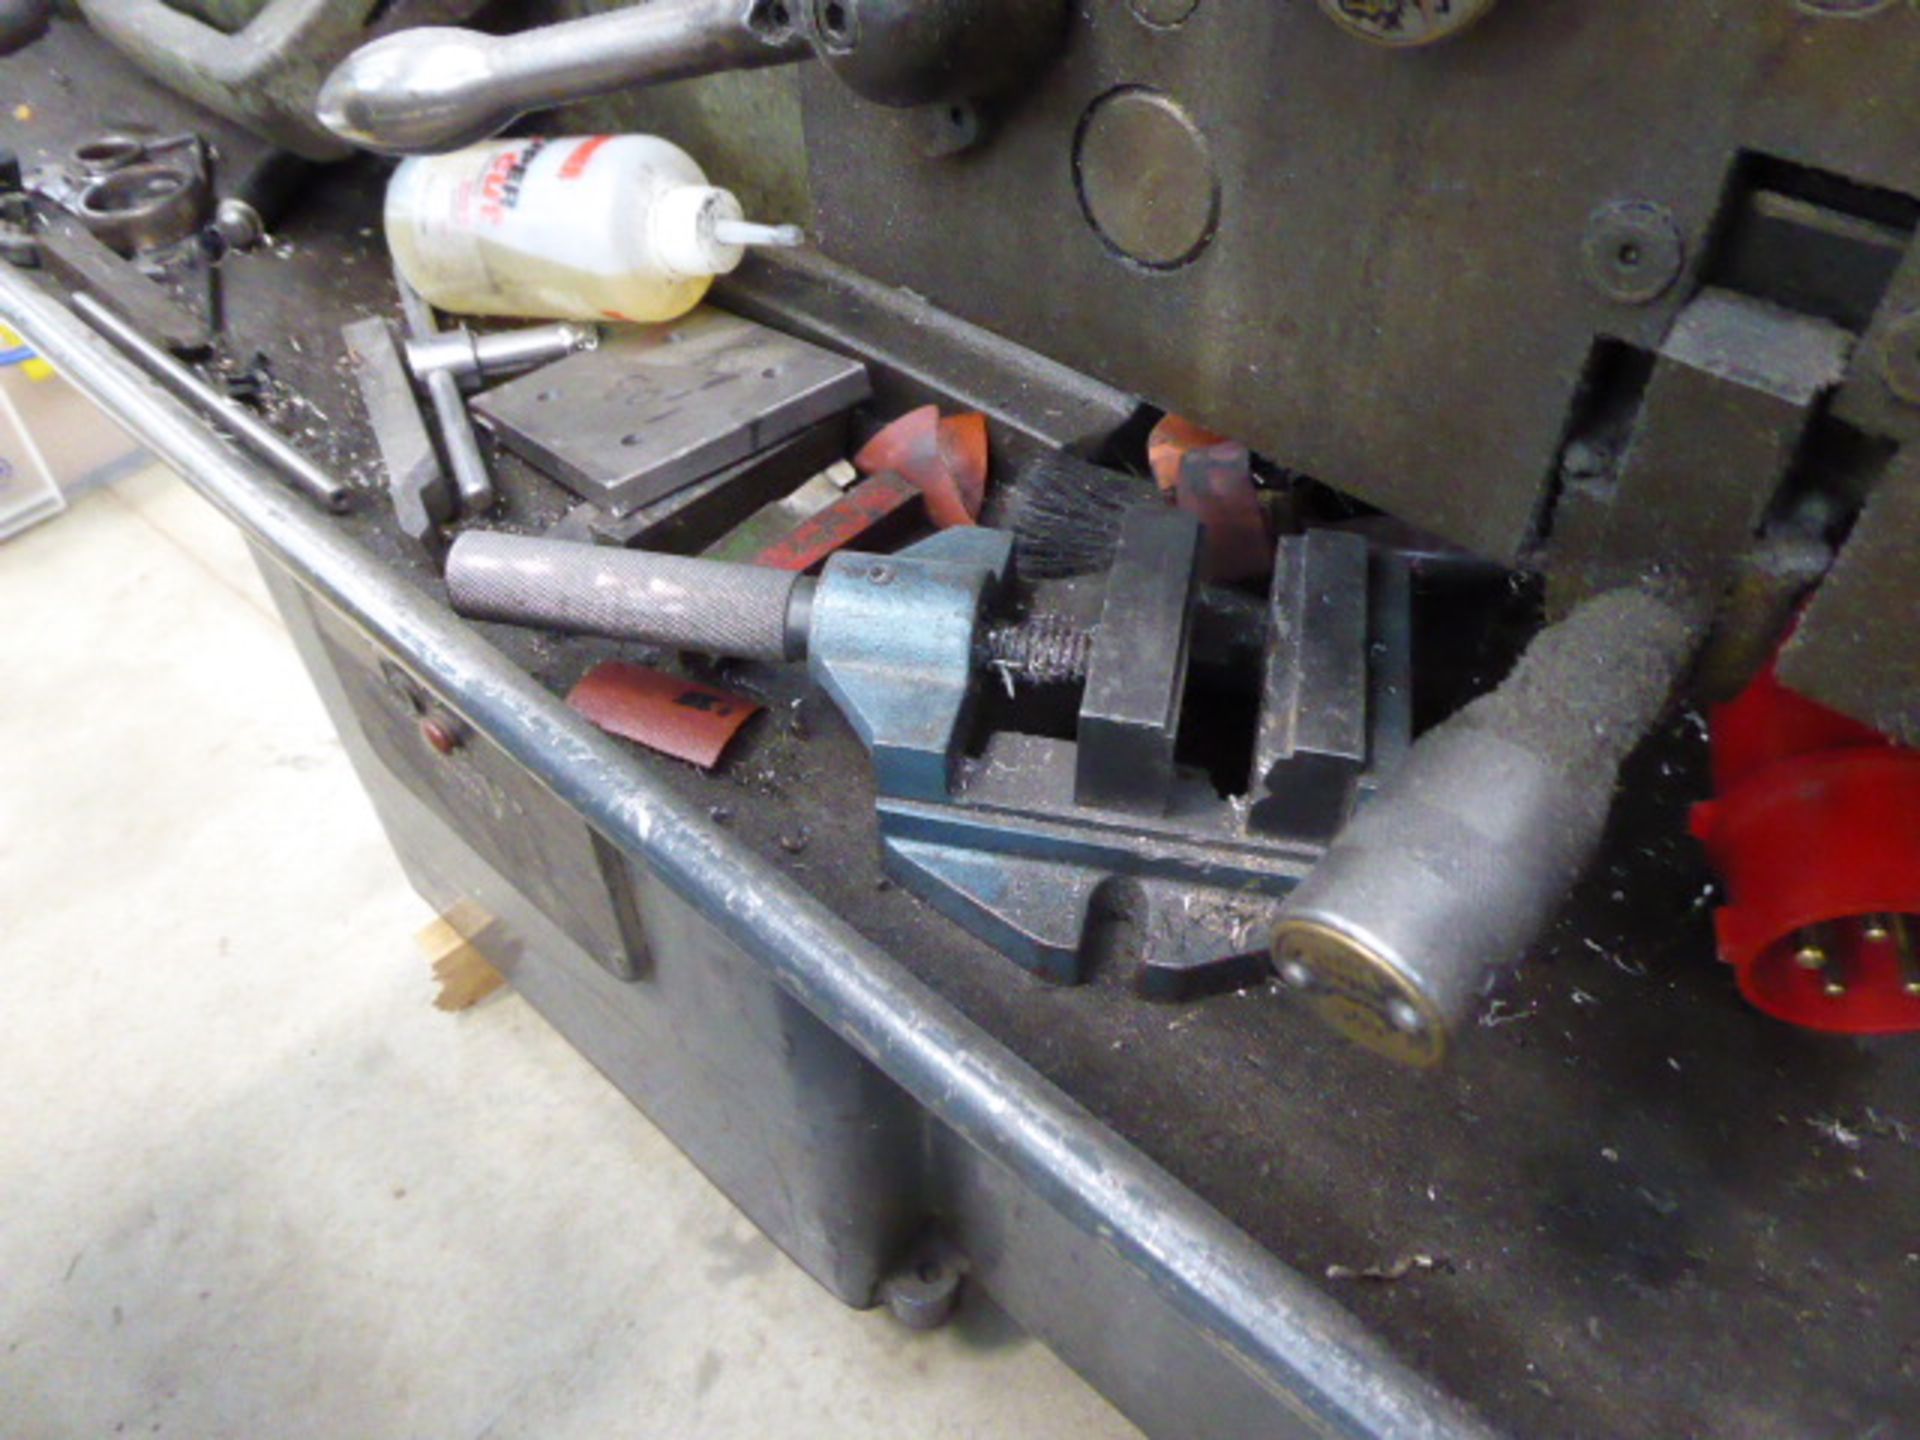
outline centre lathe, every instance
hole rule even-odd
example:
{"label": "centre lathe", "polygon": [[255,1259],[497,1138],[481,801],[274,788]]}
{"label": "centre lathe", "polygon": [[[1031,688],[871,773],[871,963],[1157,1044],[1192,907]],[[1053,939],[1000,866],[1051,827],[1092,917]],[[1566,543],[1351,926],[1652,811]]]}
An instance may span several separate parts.
{"label": "centre lathe", "polygon": [[[312,158],[442,150],[494,135],[654,131],[682,144],[753,213],[804,224],[814,249],[751,259],[713,295],[784,357],[831,355],[757,467],[717,450],[668,520],[643,424],[615,425],[580,397],[631,362],[617,338],[472,399],[495,491],[446,487],[423,429],[407,451],[431,502],[393,516],[360,399],[417,410],[373,226],[385,171],[364,158],[318,174],[281,224],[293,247],[226,260],[228,347],[260,350],[335,425],[319,447],[354,499],[336,520],[280,494],[28,280],[0,273],[0,311],[244,525],[411,875],[543,1011],[835,1296],[932,1319],[966,1272],[1157,1435],[1748,1434],[1899,1434],[1920,1390],[1909,1217],[1920,1182],[1920,1067],[1896,1032],[1920,1027],[1920,848],[1911,746],[1920,741],[1920,257],[1920,13],[1904,3],[1495,0],[695,0],[438,8],[473,29],[408,28],[406,9],[277,1],[219,31],[162,6],[82,0],[99,36],[213,108]],[[726,492],[771,501],[923,403],[986,416],[995,488],[982,518],[894,548],[854,543],[804,574],[705,557]],[[1034,477],[1147,470],[1146,435],[1171,414],[1244,442],[1271,566],[1222,578],[1207,557],[1224,515],[1146,497],[1117,509],[1098,566],[1065,576],[1027,562]],[[660,657],[768,707],[714,774],[636,757],[557,699],[611,655]],[[100,126],[30,60],[111,77],[152,134],[198,127],[240,157],[256,142],[141,84],[78,27],[60,24],[1,72],[48,126],[8,141],[51,161]],[[359,386],[328,337],[350,322],[385,366],[384,390]]]}

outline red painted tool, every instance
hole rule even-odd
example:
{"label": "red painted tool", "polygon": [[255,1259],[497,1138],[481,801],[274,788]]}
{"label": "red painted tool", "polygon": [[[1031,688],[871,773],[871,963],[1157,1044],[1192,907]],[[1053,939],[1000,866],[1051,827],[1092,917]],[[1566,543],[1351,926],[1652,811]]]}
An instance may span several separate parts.
{"label": "red painted tool", "polygon": [[883,472],[857,484],[833,504],[808,519],[754,557],[752,564],[802,573],[813,572],[835,552],[858,540],[873,546],[892,523],[903,519],[922,498],[922,491],[895,473]]}
{"label": "red painted tool", "polygon": [[1715,799],[1694,807],[1691,825],[1726,884],[1728,903],[1715,915],[1721,957],[1737,969],[1742,994],[1770,1016],[1813,1029],[1861,1034],[1920,1030],[1920,753],[1782,686],[1770,666],[1745,692],[1710,716]]}

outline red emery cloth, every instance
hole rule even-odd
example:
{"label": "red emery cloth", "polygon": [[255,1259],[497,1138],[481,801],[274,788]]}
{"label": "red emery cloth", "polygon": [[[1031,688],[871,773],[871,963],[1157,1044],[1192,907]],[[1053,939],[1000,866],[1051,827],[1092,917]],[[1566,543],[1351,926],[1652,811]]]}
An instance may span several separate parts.
{"label": "red emery cloth", "polygon": [[749,699],[652,668],[621,661],[608,661],[593,667],[569,693],[566,703],[602,730],[711,770],[735,735],[761,707]]}

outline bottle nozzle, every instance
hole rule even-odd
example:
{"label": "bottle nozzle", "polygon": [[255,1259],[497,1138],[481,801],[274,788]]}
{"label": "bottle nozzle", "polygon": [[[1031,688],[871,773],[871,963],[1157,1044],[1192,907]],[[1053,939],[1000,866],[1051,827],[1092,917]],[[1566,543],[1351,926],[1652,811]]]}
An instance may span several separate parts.
{"label": "bottle nozzle", "polygon": [[720,219],[715,221],[713,229],[714,239],[723,244],[742,247],[757,247],[797,248],[805,243],[805,232],[800,226],[788,224],[778,225],[760,224],[744,220]]}

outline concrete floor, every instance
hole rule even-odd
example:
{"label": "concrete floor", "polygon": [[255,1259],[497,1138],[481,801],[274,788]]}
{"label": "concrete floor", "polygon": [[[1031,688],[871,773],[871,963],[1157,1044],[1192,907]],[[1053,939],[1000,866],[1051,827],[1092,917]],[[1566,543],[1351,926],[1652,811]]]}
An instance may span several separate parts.
{"label": "concrete floor", "polygon": [[946,1332],[913,1337],[880,1315],[846,1312],[779,1256],[666,1141],[512,995],[456,1017],[440,1014],[414,935],[431,917],[403,879],[234,533],[178,481],[152,470],[83,498],[68,515],[0,547],[0,971],[6,983],[0,1077],[0,1435],[17,1440],[144,1434],[213,1437],[756,1437],[1127,1436],[1137,1432],[1048,1353],[978,1301]]}

